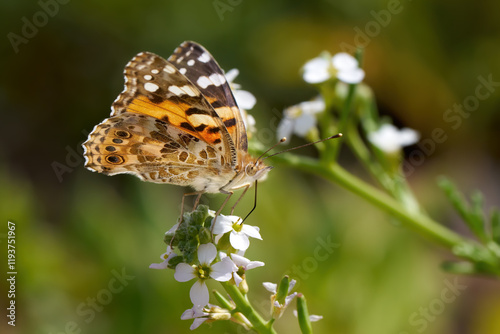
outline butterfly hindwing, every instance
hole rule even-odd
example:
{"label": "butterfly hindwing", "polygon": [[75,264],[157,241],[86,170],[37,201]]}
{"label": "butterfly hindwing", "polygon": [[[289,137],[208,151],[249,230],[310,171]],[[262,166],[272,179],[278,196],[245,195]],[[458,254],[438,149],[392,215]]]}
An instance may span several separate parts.
{"label": "butterfly hindwing", "polygon": [[134,113],[126,112],[107,119],[96,127],[84,144],[86,161],[85,166],[90,169],[108,175],[127,173],[133,174],[145,181],[175,184],[184,186],[198,184],[204,187],[208,179],[216,177],[220,174],[220,169],[228,172],[227,177],[233,176],[228,171],[233,169],[226,163],[223,155],[212,147],[190,134],[152,117]]}
{"label": "butterfly hindwing", "polygon": [[247,138],[245,126],[241,114],[225,76],[224,72],[210,53],[203,47],[197,43],[188,41],[181,44],[168,59],[174,65],[200,90],[210,103],[224,123],[236,147],[238,152],[247,152]]}

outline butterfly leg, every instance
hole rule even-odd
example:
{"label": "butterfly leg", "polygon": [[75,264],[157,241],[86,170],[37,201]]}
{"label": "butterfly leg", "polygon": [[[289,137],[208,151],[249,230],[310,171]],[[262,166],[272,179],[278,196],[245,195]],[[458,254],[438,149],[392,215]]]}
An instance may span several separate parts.
{"label": "butterfly leg", "polygon": [[181,216],[181,223],[183,218],[184,208],[185,199],[188,195],[189,196],[197,195],[193,208],[194,211],[197,207],[199,203],[201,196],[204,193],[202,192],[193,192],[191,193],[185,193],[182,198],[181,203],[181,213],[180,218]]}
{"label": "butterfly leg", "polygon": [[247,185],[244,189],[242,193],[234,204],[231,208],[230,214],[233,215],[233,213],[235,209],[235,208],[243,197],[249,188],[251,186]]}
{"label": "butterfly leg", "polygon": [[[218,217],[225,206],[233,194],[233,192],[231,191],[221,191],[221,193],[226,194],[228,195],[217,212],[216,212],[215,216],[213,220],[215,222],[216,218]],[[215,223],[214,223],[213,223],[211,229],[212,234],[214,229]]]}

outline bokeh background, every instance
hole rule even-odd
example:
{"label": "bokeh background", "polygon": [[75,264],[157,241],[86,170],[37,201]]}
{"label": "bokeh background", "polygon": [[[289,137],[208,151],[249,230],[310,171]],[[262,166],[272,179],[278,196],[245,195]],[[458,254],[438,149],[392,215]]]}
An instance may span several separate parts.
{"label": "bokeh background", "polygon": [[[0,326],[1,333],[188,333],[190,321],[180,321],[181,312],[190,307],[188,283],[176,283],[172,272],[147,269],[164,251],[163,234],[178,218],[182,187],[147,184],[127,175],[108,177],[84,170],[81,145],[91,128],[109,115],[111,103],[123,88],[123,66],[139,51],[150,51],[166,57],[184,40],[194,40],[208,48],[224,69],[239,68],[238,82],[259,100],[253,111],[259,130],[257,138],[267,146],[275,142],[275,128],[284,107],[312,98],[317,92],[301,80],[299,67],[322,51],[339,52],[342,45],[365,45],[366,83],[373,87],[381,113],[393,117],[397,125],[415,128],[427,139],[436,127],[444,129],[448,140],[436,146],[409,178],[416,195],[431,216],[461,233],[468,234],[436,185],[436,177],[445,173],[467,193],[479,188],[485,195],[488,208],[498,203],[500,193],[498,173],[499,163],[500,87],[496,86],[455,130],[442,118],[446,110],[474,95],[480,76],[500,82],[500,4],[495,1],[333,1],[195,0],[187,1],[43,1],[1,2],[0,120],[0,206],[2,315],[6,306],[6,244],[7,220],[17,223],[17,327],[11,328],[3,315]],[[270,295],[260,286],[263,281],[278,281],[286,271],[299,280],[298,290],[306,295],[311,313],[324,315],[324,320],[314,324],[315,333],[373,334],[434,333],[469,333],[496,334],[500,332],[500,282],[488,278],[452,276],[440,270],[441,261],[452,258],[447,251],[394,223],[391,218],[343,189],[315,177],[278,166],[259,188],[259,206],[247,223],[260,226],[264,241],[254,241],[247,256],[265,262],[267,267],[249,272],[250,299],[264,312]],[[93,314],[88,303],[104,293],[117,271],[134,277],[103,305],[98,303]],[[327,259],[314,262],[314,251],[327,236],[338,246]],[[197,333],[239,333],[235,324],[220,322],[198,328]],[[299,332],[290,310],[275,326],[280,333]],[[453,281],[465,286],[451,302],[440,303],[442,292]],[[347,154],[341,164],[361,177],[370,180]],[[242,216],[253,203],[250,195],[238,208]],[[223,198],[211,195],[203,200],[216,208]],[[40,26],[34,31],[23,27],[35,18]],[[305,149],[296,154],[314,154],[314,149]],[[418,313],[430,307],[429,317]]]}

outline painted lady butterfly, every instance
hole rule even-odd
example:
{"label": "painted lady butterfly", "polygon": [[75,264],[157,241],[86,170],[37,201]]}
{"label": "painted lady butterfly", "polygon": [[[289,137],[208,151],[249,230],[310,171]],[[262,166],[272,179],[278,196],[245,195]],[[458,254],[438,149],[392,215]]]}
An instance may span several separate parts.
{"label": "painted lady butterfly", "polygon": [[232,194],[234,189],[247,188],[255,181],[264,177],[272,167],[264,165],[261,161],[250,156],[247,151],[247,135],[241,112],[237,105],[223,71],[208,51],[195,42],[184,42],[174,52],[168,61],[152,53],[143,52],[134,57],[125,67],[125,88],[112,105],[111,116],[95,127],[84,144],[85,168],[108,175],[126,173],[134,175],[145,181],[190,186],[200,195],[206,192]]}

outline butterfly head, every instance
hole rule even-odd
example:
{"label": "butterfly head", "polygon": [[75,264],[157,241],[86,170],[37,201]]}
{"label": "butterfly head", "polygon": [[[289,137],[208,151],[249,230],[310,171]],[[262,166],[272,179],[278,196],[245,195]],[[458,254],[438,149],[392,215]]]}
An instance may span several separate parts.
{"label": "butterfly head", "polygon": [[266,166],[260,159],[250,162],[246,165],[244,170],[246,178],[254,181],[257,180],[265,179],[267,175],[267,173],[274,167],[270,166]]}

